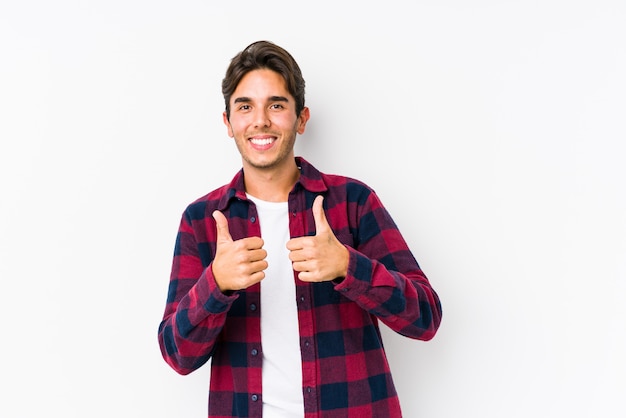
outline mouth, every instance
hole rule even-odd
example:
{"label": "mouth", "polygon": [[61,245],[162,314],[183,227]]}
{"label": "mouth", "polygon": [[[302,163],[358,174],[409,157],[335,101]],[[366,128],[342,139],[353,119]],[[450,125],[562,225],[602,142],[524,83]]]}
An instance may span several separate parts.
{"label": "mouth", "polygon": [[270,148],[277,139],[277,137],[268,135],[261,135],[257,136],[249,137],[249,141],[255,149],[264,150]]}

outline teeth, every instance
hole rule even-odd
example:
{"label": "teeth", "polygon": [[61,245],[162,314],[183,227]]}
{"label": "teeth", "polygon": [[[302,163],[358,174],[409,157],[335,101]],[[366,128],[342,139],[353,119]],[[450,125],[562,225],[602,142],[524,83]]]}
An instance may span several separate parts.
{"label": "teeth", "polygon": [[253,144],[258,145],[267,145],[273,142],[273,139],[271,138],[265,138],[261,139],[257,138],[252,138],[251,141]]}

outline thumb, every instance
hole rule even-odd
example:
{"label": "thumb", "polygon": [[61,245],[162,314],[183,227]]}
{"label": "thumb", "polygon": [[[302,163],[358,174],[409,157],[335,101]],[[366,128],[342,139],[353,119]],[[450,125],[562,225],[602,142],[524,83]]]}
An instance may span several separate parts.
{"label": "thumb", "polygon": [[228,222],[225,216],[219,211],[215,210],[212,214],[215,221],[216,221],[217,235],[217,243],[231,241],[233,241],[232,237],[229,231]]}
{"label": "thumb", "polygon": [[330,226],[327,221],[323,207],[323,196],[320,195],[315,198],[312,208],[315,223],[316,231],[316,235],[320,235],[321,233],[325,233],[331,230]]}

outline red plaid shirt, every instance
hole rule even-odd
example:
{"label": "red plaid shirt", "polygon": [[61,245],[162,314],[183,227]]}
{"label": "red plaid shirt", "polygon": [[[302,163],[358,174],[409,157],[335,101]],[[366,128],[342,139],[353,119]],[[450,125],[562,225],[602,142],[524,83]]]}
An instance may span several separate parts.
{"label": "red plaid shirt", "polygon": [[[350,255],[348,274],[343,280],[318,283],[304,283],[295,276],[303,378],[302,388],[306,418],[321,417],[395,418],[401,416],[400,407],[384,351],[378,324],[378,319],[395,331],[410,338],[429,340],[435,335],[441,320],[440,302],[389,214],[382,205],[374,191],[359,181],[341,176],[322,174],[302,158],[296,158],[302,174],[288,198],[291,237],[315,235],[315,224],[311,209],[314,197],[323,194],[326,216],[337,238],[348,248]],[[211,214],[216,208],[226,215],[233,240],[261,234],[255,206],[245,195],[243,174],[241,170],[231,182],[190,204],[183,214],[177,237],[166,307],[158,336],[163,358],[179,374],[188,374],[212,359],[209,395],[209,417],[262,417],[262,353],[260,321],[260,284],[226,296],[218,289],[211,268],[216,246],[216,226]]]}

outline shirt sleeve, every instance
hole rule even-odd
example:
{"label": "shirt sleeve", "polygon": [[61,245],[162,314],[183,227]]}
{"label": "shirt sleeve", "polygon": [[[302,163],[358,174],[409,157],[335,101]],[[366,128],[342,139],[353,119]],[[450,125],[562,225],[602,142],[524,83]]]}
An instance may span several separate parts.
{"label": "shirt sleeve", "polygon": [[411,338],[429,340],[433,338],[440,325],[442,313],[441,304],[438,296],[421,269],[396,225],[376,194],[372,191],[359,206],[356,216],[355,240],[354,247],[347,246],[350,256],[347,276],[336,285],[335,289],[378,318],[396,332]]}
{"label": "shirt sleeve", "polygon": [[[227,296],[219,290],[211,269],[212,256],[204,254],[200,255],[198,241],[193,229],[190,216],[186,212],[181,221],[177,235],[165,311],[158,332],[159,345],[164,359],[174,370],[181,374],[188,374],[202,366],[211,357],[217,338],[225,323],[227,313],[237,294]],[[203,264],[202,257],[206,257]]]}

